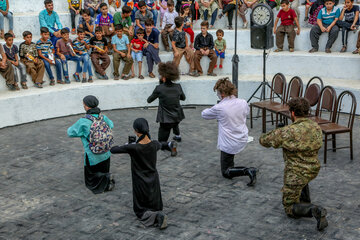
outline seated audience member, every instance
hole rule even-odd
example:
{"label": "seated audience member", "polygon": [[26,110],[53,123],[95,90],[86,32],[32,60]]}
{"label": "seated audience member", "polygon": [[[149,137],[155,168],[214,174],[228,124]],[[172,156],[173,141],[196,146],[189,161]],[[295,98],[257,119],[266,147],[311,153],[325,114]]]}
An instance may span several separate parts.
{"label": "seated audience member", "polygon": [[145,21],[149,19],[153,19],[153,15],[152,12],[147,9],[147,6],[145,2],[144,1],[140,1],[138,4],[138,6],[139,10],[135,13],[135,36],[136,34],[136,33],[139,28],[144,29],[145,29]]}
{"label": "seated audience member", "polygon": [[162,41],[165,47],[166,51],[170,51],[169,43],[168,40],[169,37],[171,42],[172,40],[172,38],[173,32],[175,28],[175,24],[174,20],[178,15],[178,14],[174,9],[174,4],[172,1],[168,1],[167,5],[168,7],[168,12],[165,13],[164,16],[162,25],[163,27],[161,34]]}
{"label": "seated audience member", "polygon": [[62,67],[60,60],[55,58],[55,51],[54,47],[49,39],[50,36],[49,31],[46,27],[42,27],[40,30],[41,34],[41,38],[37,41],[36,45],[38,52],[39,57],[43,62],[47,73],[48,73],[50,80],[50,85],[53,86],[55,85],[55,80],[54,76],[52,72],[51,65],[55,65],[56,69],[57,81],[57,83],[61,84],[65,83],[62,80],[61,65]]}
{"label": "seated audience member", "polygon": [[[164,15],[167,11],[168,13],[167,4],[167,0],[159,0],[160,12],[160,26],[161,30],[163,28],[162,24]],[[179,2],[178,0],[177,2]]]}
{"label": "seated audience member", "polygon": [[115,29],[116,33],[117,34],[112,37],[112,41],[114,52],[113,58],[114,72],[114,80],[119,80],[120,75],[118,70],[119,70],[120,63],[121,59],[125,64],[121,75],[121,79],[127,80],[131,78],[128,75],[131,69],[133,63],[133,59],[131,57],[131,50],[130,43],[128,37],[124,34],[123,33],[122,29],[122,25],[117,25]]}
{"label": "seated audience member", "polygon": [[184,31],[189,34],[190,38],[190,48],[193,48],[194,38],[194,32],[192,28],[192,18],[190,9],[190,5],[186,4],[181,7],[181,11],[180,15],[184,20],[183,31]]}
{"label": "seated audience member", "polygon": [[90,13],[90,16],[93,17],[96,15],[94,14],[99,14],[101,13],[100,8],[100,4],[104,2],[104,0],[84,0],[84,9],[89,9]]}
{"label": "seated audience member", "polygon": [[311,6],[309,12],[309,18],[308,23],[312,25],[317,25],[317,18],[319,13],[324,6],[324,0],[316,0]]}
{"label": "seated audience member", "polygon": [[266,0],[266,2],[272,9],[276,7],[277,5],[276,0]]}
{"label": "seated audience member", "polygon": [[82,0],[68,0],[69,9],[71,16],[71,28],[72,26],[71,35],[72,33],[74,35],[76,32],[75,26],[76,27],[75,23],[75,19],[76,15],[80,14],[82,6]]}
{"label": "seated audience member", "polygon": [[[236,6],[236,0],[220,0],[219,3],[219,8],[222,9],[222,13],[219,14],[219,19],[220,19],[225,15],[227,14],[228,18],[228,27],[230,30],[233,29],[232,24],[233,17]],[[243,24],[245,27],[247,23],[246,20],[245,16],[244,16],[240,14],[243,20]],[[245,17],[245,22],[244,20]]]}
{"label": "seated audience member", "polygon": [[154,24],[156,27],[157,23],[158,13],[158,9],[156,8],[160,8],[159,7],[157,3],[157,0],[148,0],[146,1],[147,9],[152,12],[153,16]]}
{"label": "seated audience member", "polygon": [[130,15],[131,15],[131,9],[129,6],[125,5],[122,9],[122,13],[120,12],[116,12],[114,16],[114,24],[115,26],[121,24],[123,27],[123,33],[127,35],[130,41],[134,36],[134,31]]}
{"label": "seated audience member", "polygon": [[211,16],[210,27],[211,28],[213,28],[216,20],[218,10],[218,6],[217,1],[213,0],[200,0],[199,2],[200,10],[200,14],[203,19],[203,20],[208,21],[208,17]]}
{"label": "seated audience member", "polygon": [[[4,37],[5,37],[5,43],[3,46],[4,51],[6,55],[8,62],[10,62],[9,66],[12,66],[14,71],[15,77],[15,81],[17,82],[21,82],[21,85],[23,89],[28,89],[27,85],[26,72],[26,68],[19,60],[18,54],[19,52],[18,48],[14,43],[13,45],[14,38],[12,34],[8,33],[6,33]],[[20,73],[20,80],[18,74],[16,69],[18,69]]]}
{"label": "seated audience member", "polygon": [[[95,70],[95,74],[97,74],[100,80],[101,79],[107,80],[109,78],[106,74],[106,70],[110,64],[110,59],[107,53],[108,51],[108,42],[104,36],[103,38],[103,33],[101,28],[97,27],[95,30],[95,35],[94,37],[90,39],[90,46],[92,47],[91,58],[92,63],[94,66]],[[102,62],[100,65],[100,61]]]}
{"label": "seated audience member", "polygon": [[9,23],[9,29],[8,33],[12,34],[14,38],[15,36],[13,30],[13,16],[12,12],[9,11],[9,0],[1,0],[0,3],[0,38],[4,39],[4,18],[7,18]]}
{"label": "seated audience member", "polygon": [[331,48],[333,44],[337,38],[339,31],[339,27],[335,24],[340,16],[340,12],[339,8],[335,7],[334,4],[335,4],[334,0],[325,0],[325,7],[321,9],[317,18],[318,25],[313,26],[310,32],[310,37],[312,48],[309,52],[312,53],[317,52],[319,48],[319,44],[318,43],[320,35],[325,32],[328,32],[329,34],[328,40],[325,49],[325,53],[331,53]]}
{"label": "seated audience member", "polygon": [[252,9],[258,4],[258,0],[243,0],[243,4],[240,6],[239,13],[240,16],[243,21],[243,28],[247,28],[248,24],[246,17],[246,12],[248,8]]}
{"label": "seated audience member", "polygon": [[[50,35],[50,39],[54,47],[56,46],[56,42],[61,38],[61,30],[63,27],[60,21],[59,16],[54,10],[53,1],[51,0],[46,0],[44,1],[45,9],[40,12],[39,17],[40,27],[46,27],[49,29]],[[55,27],[55,23],[57,27],[56,29]]]}
{"label": "seated audience member", "polygon": [[201,33],[200,33],[196,36],[194,46],[196,50],[194,59],[195,63],[195,67],[198,72],[195,76],[198,76],[203,74],[202,68],[200,63],[201,57],[206,56],[210,58],[210,62],[209,67],[207,73],[208,76],[216,76],[216,75],[213,71],[217,61],[217,57],[215,52],[213,48],[214,48],[214,42],[213,37],[208,31],[209,24],[206,20],[201,23]]}
{"label": "seated audience member", "polygon": [[309,19],[308,15],[309,11],[309,10],[311,7],[316,1],[317,0],[306,0],[305,5],[305,14],[304,21],[308,21]]}
{"label": "seated audience member", "polygon": [[182,56],[185,55],[185,58],[189,65],[190,66],[189,73],[190,76],[195,76],[196,74],[194,64],[194,54],[193,50],[189,47],[188,40],[185,31],[183,31],[183,21],[184,21],[182,17],[176,17],[175,19],[175,23],[176,27],[174,31],[172,43],[172,45],[174,57],[173,61],[176,65],[178,67],[180,63]]}
{"label": "seated audience member", "polygon": [[145,33],[144,38],[147,42],[144,44],[143,49],[143,55],[145,55],[147,60],[148,69],[149,77],[154,78],[156,77],[153,73],[153,69],[154,63],[157,64],[161,62],[161,60],[159,57],[159,36],[160,34],[158,30],[154,27],[154,23],[152,19],[149,19],[145,21]]}
{"label": "seated audience member", "polygon": [[[276,41],[277,49],[274,51],[277,52],[283,51],[284,38],[286,34],[287,35],[289,48],[289,51],[292,52],[294,51],[294,43],[296,35],[300,35],[300,27],[297,16],[294,10],[290,8],[290,4],[288,0],[282,0],[281,3],[281,9],[279,12],[275,21],[274,28],[274,34],[276,34]],[[281,22],[280,27],[276,27],[280,18]],[[297,26],[297,32],[295,32],[295,28],[294,23],[295,22]]]}
{"label": "seated audience member", "polygon": [[356,26],[359,25],[359,6],[357,5],[353,5],[353,0],[345,0],[345,5],[342,10],[339,19],[336,23],[338,27],[342,29],[342,42],[343,46],[340,52],[346,52],[347,47],[348,33],[350,31],[356,30]]}
{"label": "seated audience member", "polygon": [[76,63],[76,71],[73,75],[74,78],[76,82],[80,82],[79,72],[80,74],[82,70],[80,63],[80,57],[77,56],[74,50],[72,45],[72,41],[69,37],[69,30],[65,28],[61,30],[62,39],[58,40],[56,45],[57,51],[57,56],[60,58],[63,70],[65,81],[66,84],[70,84],[69,75],[68,61],[72,61]]}
{"label": "seated audience member", "polygon": [[117,12],[121,12],[121,0],[108,0],[109,11],[112,16],[114,16]]}
{"label": "seated audience member", "polygon": [[108,13],[108,8],[106,3],[101,3],[100,6],[101,14],[97,15],[97,17],[95,21],[96,27],[100,27],[101,28],[103,33],[103,37],[108,37],[109,39],[109,46],[111,46],[111,38],[114,34],[114,24],[113,17],[112,15]]}
{"label": "seated audience member", "polygon": [[83,9],[81,13],[81,16],[79,20],[79,27],[83,29],[85,33],[86,38],[90,39],[90,38],[94,37],[95,23],[95,21],[91,18],[89,9]]}
{"label": "seated audience member", "polygon": [[[217,58],[220,58],[220,63],[219,68],[222,69],[223,67],[223,60],[225,59],[226,41],[223,37],[224,37],[224,32],[222,29],[218,29],[216,32],[217,39],[214,41],[214,45],[215,51]],[[215,65],[215,69],[217,66],[218,65]]]}
{"label": "seated audience member", "polygon": [[[90,58],[88,53],[89,47],[90,49],[89,41],[86,37],[85,39],[85,33],[84,29],[80,28],[77,29],[78,35],[78,36],[73,42],[73,46],[74,50],[76,53],[80,58],[80,60],[83,64],[83,74],[82,83],[90,82],[91,83],[93,82],[93,78],[92,80],[93,75],[92,70]],[[88,72],[89,76],[88,81],[86,78],[86,72]]]}
{"label": "seated audience member", "polygon": [[0,44],[0,73],[5,80],[6,84],[6,85],[9,89],[10,90],[20,90],[20,89],[15,79],[14,70],[11,63],[8,61],[5,53],[2,46]]}
{"label": "seated audience member", "polygon": [[34,83],[36,87],[41,88],[42,88],[44,74],[45,70],[44,63],[38,59],[38,54],[36,46],[36,44],[32,42],[32,33],[28,31],[23,32],[23,37],[25,41],[20,44],[19,51],[19,55],[22,62],[26,67],[27,72],[31,75],[33,83]]}
{"label": "seated audience member", "polygon": [[[143,51],[143,47],[146,42],[146,40],[144,40],[144,35],[145,31],[143,29],[139,29],[137,34],[137,38],[133,39],[131,42],[131,54],[133,61],[138,63],[139,73],[138,75],[139,79],[144,79],[143,75],[142,74],[142,65]],[[135,77],[135,72],[134,65],[136,64],[132,64],[132,70],[131,68],[132,74],[131,78]]]}
{"label": "seated audience member", "polygon": [[[191,19],[192,21],[197,20],[200,18],[199,5],[197,0],[177,0],[175,8],[178,13],[182,12],[181,11],[181,8],[185,5],[189,5],[190,7],[191,15],[190,13]],[[167,2],[167,0],[162,0],[165,1]]]}

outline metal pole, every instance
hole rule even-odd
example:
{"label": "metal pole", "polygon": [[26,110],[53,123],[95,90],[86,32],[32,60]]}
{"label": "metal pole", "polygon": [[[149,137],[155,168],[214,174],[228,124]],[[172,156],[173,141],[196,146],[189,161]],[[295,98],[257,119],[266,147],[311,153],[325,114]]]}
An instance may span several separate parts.
{"label": "metal pole", "polygon": [[262,99],[260,100],[264,100],[266,99],[265,94],[266,73],[266,51],[264,48],[263,53],[263,86]]}
{"label": "metal pole", "polygon": [[236,87],[238,90],[238,68],[239,58],[237,54],[237,19],[238,1],[240,0],[236,0],[235,18],[235,49],[234,54],[232,60],[232,81],[233,83]]}

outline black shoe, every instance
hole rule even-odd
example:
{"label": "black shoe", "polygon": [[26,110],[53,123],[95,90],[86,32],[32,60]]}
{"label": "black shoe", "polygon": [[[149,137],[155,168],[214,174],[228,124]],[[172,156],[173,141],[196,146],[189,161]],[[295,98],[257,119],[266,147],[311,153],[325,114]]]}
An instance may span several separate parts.
{"label": "black shoe", "polygon": [[181,142],[182,140],[182,138],[177,136],[174,136],[173,139],[174,140],[178,142]]}
{"label": "black shoe", "polygon": [[166,229],[167,227],[167,215],[166,215],[163,213],[158,213],[156,217],[157,222],[157,226],[158,226],[160,230]]}
{"label": "black shoe", "polygon": [[169,148],[170,146],[171,156],[174,157],[177,155],[177,143],[175,141],[171,141],[170,144]]}
{"label": "black shoe", "polygon": [[249,176],[250,180],[250,182],[246,185],[249,186],[254,186],[257,180],[256,174],[258,170],[255,168],[251,167],[246,170],[246,175]]}
{"label": "black shoe", "polygon": [[317,229],[320,231],[324,230],[328,225],[327,218],[326,220],[327,211],[325,208],[311,204],[312,203],[297,203],[293,205],[292,214],[293,212],[294,217],[314,217],[317,221]]}

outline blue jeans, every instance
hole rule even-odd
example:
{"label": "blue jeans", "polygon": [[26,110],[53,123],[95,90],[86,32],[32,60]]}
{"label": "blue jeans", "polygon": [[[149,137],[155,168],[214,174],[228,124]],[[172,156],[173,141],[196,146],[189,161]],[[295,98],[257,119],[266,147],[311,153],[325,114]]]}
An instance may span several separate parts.
{"label": "blue jeans", "polygon": [[67,60],[64,60],[60,59],[62,64],[63,72],[65,78],[69,78],[68,67],[68,61],[72,61],[76,62],[77,66],[76,67],[76,73],[81,73],[82,71],[81,65],[80,64],[81,58],[77,56],[67,55],[65,55],[66,59]]}
{"label": "blue jeans", "polygon": [[0,30],[4,30],[4,18],[6,17],[8,19],[9,23],[9,30],[13,30],[13,14],[10,12],[9,11],[5,17],[1,12],[0,15]]}
{"label": "blue jeans", "polygon": [[[153,15],[154,26],[156,27],[158,16],[158,10],[154,9],[156,10],[152,9],[151,11]],[[216,19],[216,16],[215,17]]]}
{"label": "blue jeans", "polygon": [[100,14],[101,12],[99,7],[97,11],[96,11],[92,8],[88,8],[90,12],[90,16],[93,17],[94,17],[95,13]]}
{"label": "blue jeans", "polygon": [[[61,37],[59,38],[54,35],[51,33],[50,35],[50,39],[55,49],[55,52],[57,52],[56,49],[56,43],[60,38],[61,40]],[[54,27],[51,28],[51,29],[56,32],[60,30],[62,29],[58,29]],[[64,28],[67,29],[70,33],[70,29],[66,27]]]}
{"label": "blue jeans", "polygon": [[83,61],[83,73],[87,73],[85,72],[88,71],[89,77],[92,76],[93,76],[91,63],[90,58],[88,53],[84,53],[84,54],[80,56],[79,56],[82,63]]}
{"label": "blue jeans", "polygon": [[[214,25],[217,15],[218,9],[216,9],[212,14],[211,19],[211,21],[210,25]],[[208,10],[205,10],[204,13],[204,20],[206,20],[207,22],[208,18]]]}
{"label": "blue jeans", "polygon": [[[61,72],[61,61],[60,63],[59,59],[53,59],[55,60],[55,64],[57,79],[59,81],[61,81],[62,77]],[[48,73],[50,80],[54,80],[54,76],[52,72],[51,67],[52,64],[51,64],[47,61],[44,59],[41,60],[44,62],[44,63],[47,74]],[[48,56],[44,56],[47,58],[48,58]]]}

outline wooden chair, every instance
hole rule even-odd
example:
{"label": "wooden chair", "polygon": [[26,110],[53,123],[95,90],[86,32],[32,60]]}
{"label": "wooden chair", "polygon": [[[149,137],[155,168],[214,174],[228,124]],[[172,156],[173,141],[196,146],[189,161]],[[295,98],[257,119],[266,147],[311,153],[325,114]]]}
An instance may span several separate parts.
{"label": "wooden chair", "polygon": [[[262,125],[263,131],[265,134],[266,130],[266,112],[265,107],[267,107],[275,105],[280,105],[284,103],[284,99],[283,97],[285,93],[286,89],[286,79],[284,75],[280,73],[276,73],[272,80],[270,96],[269,100],[265,101],[256,102],[250,103],[250,125],[252,129],[253,127],[253,116],[252,111],[254,106],[255,107],[261,109],[262,109]],[[277,102],[277,100],[279,95],[281,97],[280,102]]]}
{"label": "wooden chair", "polygon": [[[336,116],[333,122],[319,125],[321,128],[325,138],[324,143],[324,162],[326,165],[327,159],[327,144],[328,140],[332,140],[332,149],[334,153],[338,149],[350,148],[350,155],[351,161],[353,158],[353,139],[352,141],[353,130],[352,132],[354,122],[357,103],[356,99],[353,93],[349,91],[343,91],[339,96],[337,103],[336,112]],[[339,123],[344,97],[351,97],[351,105],[347,119],[347,124],[341,126]],[[350,145],[343,147],[336,147],[336,134],[340,134],[342,133],[349,133],[350,137]],[[328,139],[328,135],[332,135],[332,139]]]}
{"label": "wooden chair", "polygon": [[276,126],[278,125],[279,115],[282,112],[288,111],[289,109],[288,104],[287,106],[287,101],[293,98],[301,96],[303,91],[303,83],[300,77],[296,76],[290,80],[287,91],[285,99],[283,104],[274,105],[265,107],[266,110],[271,112],[272,113],[276,114]]}
{"label": "wooden chair", "polygon": [[[305,90],[303,97],[308,100],[309,103],[311,108],[317,105],[320,95],[321,91],[323,88],[324,87],[322,79],[320,77],[314,76],[316,77],[311,78],[307,84]],[[280,112],[281,117],[285,117],[286,124],[287,124],[287,120],[291,118],[290,113],[288,110],[287,110]],[[319,81],[320,84],[319,84],[313,81]]]}
{"label": "wooden chair", "polygon": [[[315,116],[309,116],[310,119],[318,123],[319,124],[323,124],[333,122],[334,116],[335,118],[337,103],[337,97],[336,92],[334,88],[330,86],[327,86],[322,89],[318,102],[315,113]],[[322,118],[322,114],[323,112],[327,112],[329,113],[329,117]]]}

